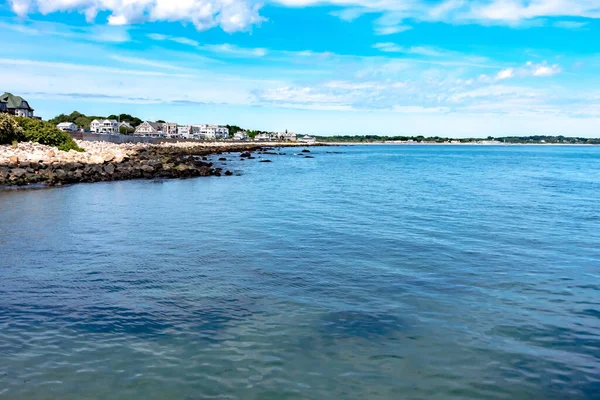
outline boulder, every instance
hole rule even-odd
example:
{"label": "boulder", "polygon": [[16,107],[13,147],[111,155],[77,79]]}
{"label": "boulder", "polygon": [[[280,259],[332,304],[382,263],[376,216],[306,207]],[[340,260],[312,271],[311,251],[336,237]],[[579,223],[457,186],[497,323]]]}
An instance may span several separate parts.
{"label": "boulder", "polygon": [[111,163],[105,165],[103,169],[109,175],[113,175],[115,171],[115,165]]}
{"label": "boulder", "polygon": [[11,172],[12,176],[16,178],[20,178],[24,176],[27,172],[25,169],[21,168],[13,168]]}
{"label": "boulder", "polygon": [[251,153],[249,152],[244,152],[240,154],[240,157],[245,158],[251,158]]}
{"label": "boulder", "polygon": [[221,161],[227,161],[227,158],[223,157],[222,157],[217,160]]}
{"label": "boulder", "polygon": [[18,157],[13,155],[9,159],[9,163],[12,165],[18,165],[19,163],[19,159]]}
{"label": "boulder", "polygon": [[153,167],[149,165],[143,165],[141,168],[141,170],[147,173],[151,173],[154,172],[154,167]]}
{"label": "boulder", "polygon": [[103,158],[103,162],[109,162],[113,160],[114,160],[115,157],[114,154],[110,153],[106,153],[102,158]]}
{"label": "boulder", "polygon": [[259,161],[259,162],[264,163],[270,163],[273,161],[267,159],[263,160]]}
{"label": "boulder", "polygon": [[228,171],[225,172],[226,177],[227,176],[230,176],[234,174],[232,172],[228,170]]}
{"label": "boulder", "polygon": [[46,153],[46,157],[50,158],[54,158],[56,156],[56,152],[53,150],[48,150]]}
{"label": "boulder", "polygon": [[104,158],[98,155],[94,155],[89,158],[90,163],[95,164],[103,164],[104,162]]}
{"label": "boulder", "polygon": [[303,149],[302,152],[305,153],[310,153],[310,150],[306,149]]}

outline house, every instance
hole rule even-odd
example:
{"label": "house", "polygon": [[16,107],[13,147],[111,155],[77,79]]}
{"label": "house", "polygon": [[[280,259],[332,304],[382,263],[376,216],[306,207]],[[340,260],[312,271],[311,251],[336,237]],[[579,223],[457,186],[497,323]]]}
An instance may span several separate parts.
{"label": "house", "polygon": [[188,138],[186,139],[192,138],[192,126],[188,125],[177,126],[177,136],[181,138]]}
{"label": "house", "polygon": [[119,122],[118,127],[119,125],[119,129],[122,128],[124,128],[128,130],[134,130],[134,128],[130,123],[126,122]]}
{"label": "house", "polygon": [[144,121],[143,123],[137,126],[134,135],[144,136],[157,137],[162,137],[163,135],[161,124],[149,121]]}
{"label": "house", "polygon": [[225,126],[210,124],[201,124],[197,125],[193,125],[192,128],[193,132],[192,133],[194,138],[206,140],[225,139],[229,137],[229,129]]}
{"label": "house", "polygon": [[0,97],[0,111],[6,112],[12,115],[26,117],[33,117],[34,110],[30,107],[28,102],[21,97],[17,96],[7,92]]}
{"label": "house", "polygon": [[178,133],[178,127],[177,123],[170,123],[167,122],[163,123],[159,123],[160,129],[166,137],[177,137]]}
{"label": "house", "polygon": [[290,132],[289,132],[286,130],[285,132],[281,132],[277,133],[277,139],[281,141],[287,141],[296,142],[297,138],[297,137],[296,133]]}
{"label": "house", "polygon": [[312,144],[316,143],[316,138],[305,135],[297,140],[298,142],[303,143]]}
{"label": "house", "polygon": [[243,141],[248,140],[248,136],[246,132],[244,131],[238,131],[238,132],[234,134],[234,138],[233,139],[237,141]]}
{"label": "house", "polygon": [[134,135],[140,136],[157,137],[164,137],[164,133],[162,131],[160,124],[148,121],[146,121],[136,127]]}
{"label": "house", "polygon": [[119,125],[118,121],[113,119],[108,119],[100,120],[94,119],[90,124],[90,131],[99,134],[119,134]]}
{"label": "house", "polygon": [[260,133],[256,135],[254,139],[256,141],[271,141],[271,134],[267,133]]}
{"label": "house", "polygon": [[67,132],[75,132],[79,130],[78,126],[75,124],[71,122],[62,122],[57,125],[57,128],[62,131]]}

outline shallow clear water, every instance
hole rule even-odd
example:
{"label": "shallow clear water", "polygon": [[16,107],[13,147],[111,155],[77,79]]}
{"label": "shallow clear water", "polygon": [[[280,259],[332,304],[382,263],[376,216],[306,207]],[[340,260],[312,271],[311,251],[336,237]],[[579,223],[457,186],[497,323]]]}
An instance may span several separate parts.
{"label": "shallow clear water", "polygon": [[600,147],[365,146],[315,149],[313,160],[295,156],[268,156],[274,163],[232,162],[227,166],[243,172],[241,176],[167,181],[136,181],[88,184],[42,190],[0,191],[0,399],[471,399],[600,399]]}

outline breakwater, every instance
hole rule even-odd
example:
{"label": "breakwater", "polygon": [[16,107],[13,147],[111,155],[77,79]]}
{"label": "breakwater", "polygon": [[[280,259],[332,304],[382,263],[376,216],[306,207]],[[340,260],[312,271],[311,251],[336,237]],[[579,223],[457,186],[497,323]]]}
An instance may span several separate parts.
{"label": "breakwater", "polygon": [[[224,153],[239,152],[246,158],[252,158],[252,152],[268,150],[264,144],[244,143],[164,143],[160,144],[132,143],[119,144],[100,142],[77,141],[79,146],[85,149],[85,152],[68,151],[64,152],[51,147],[33,143],[20,143],[17,147],[7,146],[0,146],[0,185],[26,185],[42,183],[52,185],[86,182],[158,178],[185,178],[190,177],[232,175],[232,171],[224,170],[210,162],[206,156]],[[280,143],[276,146],[299,146],[291,144]]]}

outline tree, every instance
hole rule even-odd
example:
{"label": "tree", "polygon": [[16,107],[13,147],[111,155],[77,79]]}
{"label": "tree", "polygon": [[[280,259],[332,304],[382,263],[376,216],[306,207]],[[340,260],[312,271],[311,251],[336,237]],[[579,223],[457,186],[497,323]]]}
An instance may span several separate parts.
{"label": "tree", "polygon": [[16,117],[15,120],[23,130],[20,140],[23,141],[30,141],[57,147],[59,150],[68,151],[70,150],[83,151],[76,143],[69,134],[60,130],[52,123],[32,118],[20,117]]}
{"label": "tree", "polygon": [[4,113],[0,113],[0,144],[9,144],[15,141],[19,141],[22,136],[23,132],[22,128],[20,127],[18,123],[13,117],[8,114]]}
{"label": "tree", "polygon": [[124,135],[129,135],[135,132],[135,129],[129,128],[125,126],[120,126],[119,128],[119,132]]}
{"label": "tree", "polygon": [[156,123],[167,123],[163,120],[157,120]]}

